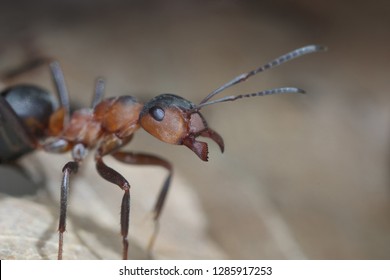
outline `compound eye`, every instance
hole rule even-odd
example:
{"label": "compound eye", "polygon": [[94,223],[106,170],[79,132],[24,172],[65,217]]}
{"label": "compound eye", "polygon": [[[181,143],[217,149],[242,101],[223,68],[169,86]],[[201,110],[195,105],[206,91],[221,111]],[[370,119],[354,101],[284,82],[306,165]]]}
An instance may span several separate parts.
{"label": "compound eye", "polygon": [[153,106],[149,111],[150,115],[152,116],[154,120],[159,121],[159,122],[163,120],[165,115],[165,112],[161,107],[157,106]]}

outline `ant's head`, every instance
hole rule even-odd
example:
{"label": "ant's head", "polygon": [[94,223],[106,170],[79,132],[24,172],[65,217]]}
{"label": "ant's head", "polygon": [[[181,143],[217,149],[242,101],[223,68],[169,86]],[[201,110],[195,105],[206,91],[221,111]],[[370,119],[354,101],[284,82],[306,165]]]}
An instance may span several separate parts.
{"label": "ant's head", "polygon": [[324,51],[325,47],[314,45],[309,45],[290,52],[256,69],[238,76],[212,92],[197,105],[179,96],[171,94],[163,94],[156,97],[145,104],[139,116],[139,123],[145,130],[160,140],[167,143],[186,146],[192,150],[202,160],[207,161],[208,149],[207,143],[196,140],[197,136],[201,136],[209,138],[216,142],[222,151],[224,150],[224,145],[222,137],[216,132],[209,128],[204,118],[199,111],[206,106],[227,101],[233,101],[242,98],[268,95],[279,93],[305,93],[302,89],[291,87],[275,88],[254,93],[223,97],[212,101],[209,100],[222,91],[234,85],[244,81],[256,74],[275,67],[288,61],[306,54],[315,52]]}
{"label": "ant's head", "polygon": [[140,114],[140,124],[145,130],[160,140],[167,143],[181,145],[185,145],[197,154],[202,160],[207,161],[208,149],[207,143],[196,140],[196,137],[201,136],[210,138],[218,144],[223,153],[224,147],[223,139],[215,132],[209,128],[204,118],[197,109],[196,105],[189,101],[179,96],[171,94],[163,94],[154,98],[145,104]]}

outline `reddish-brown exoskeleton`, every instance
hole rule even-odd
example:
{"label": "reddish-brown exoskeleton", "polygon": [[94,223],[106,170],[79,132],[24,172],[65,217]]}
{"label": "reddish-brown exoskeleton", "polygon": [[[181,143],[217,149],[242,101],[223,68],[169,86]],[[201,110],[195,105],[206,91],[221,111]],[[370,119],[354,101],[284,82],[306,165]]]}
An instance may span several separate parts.
{"label": "reddish-brown exoskeleton", "polygon": [[286,87],[271,89],[249,94],[224,97],[210,102],[210,99],[225,89],[243,81],[256,74],[303,55],[324,50],[321,46],[309,45],[290,52],[252,71],[238,76],[211,93],[197,105],[179,96],[171,94],[162,94],[143,104],[139,102],[132,96],[122,96],[103,99],[104,85],[103,80],[98,80],[91,108],[84,108],[70,114],[68,95],[61,70],[57,62],[50,63],[52,72],[60,99],[60,106],[50,116],[46,133],[46,139],[35,142],[36,148],[40,148],[50,152],[61,153],[71,151],[73,159],[63,167],[63,176],[61,187],[58,259],[62,259],[63,253],[63,235],[66,227],[67,205],[70,176],[78,171],[77,170],[89,151],[94,150],[95,156],[96,168],[101,177],[121,188],[124,192],[121,207],[120,219],[123,248],[123,259],[127,259],[128,253],[128,238],[130,207],[130,185],[126,179],[116,171],[105,164],[103,160],[104,156],[111,155],[121,162],[129,164],[146,165],[156,165],[165,168],[168,173],[158,197],[153,210],[155,226],[155,231],[150,241],[148,250],[151,250],[157,234],[158,222],[169,187],[173,171],[170,163],[162,158],[148,154],[122,151],[121,148],[130,142],[135,132],[141,127],[152,135],[164,142],[177,145],[184,145],[191,149],[203,162],[208,160],[208,148],[207,143],[197,140],[199,136],[209,138],[217,143],[223,153],[224,143],[222,137],[208,126],[206,121],[200,112],[203,107],[221,102],[232,101],[241,98],[260,96],[281,93],[303,93],[303,90],[293,87]]}

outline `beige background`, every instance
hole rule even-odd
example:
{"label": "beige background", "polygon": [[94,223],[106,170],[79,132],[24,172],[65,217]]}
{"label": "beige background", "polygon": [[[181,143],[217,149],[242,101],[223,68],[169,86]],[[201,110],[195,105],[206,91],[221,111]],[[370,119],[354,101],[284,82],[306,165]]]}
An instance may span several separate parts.
{"label": "beige background", "polygon": [[[130,94],[144,101],[162,92],[176,93],[196,103],[212,90],[239,74],[252,69],[290,50],[311,43],[327,45],[329,52],[308,56],[252,78],[247,82],[226,91],[225,95],[252,92],[272,87],[293,86],[304,88],[309,94],[272,96],[217,105],[204,109],[203,113],[210,125],[224,137],[227,152],[221,155],[216,144],[210,143],[209,163],[202,162],[188,149],[159,142],[141,130],[127,149],[160,154],[175,164],[175,176],[161,223],[161,231],[155,250],[155,258],[301,259],[388,259],[390,255],[390,218],[389,149],[390,145],[389,44],[390,8],[386,1],[146,1],[100,1],[57,1],[55,8],[50,1],[0,3],[0,68],[2,73],[33,57],[43,55],[57,58],[63,66],[72,100],[81,106],[89,106],[95,77],[102,76],[107,80],[107,96]],[[48,155],[40,152],[22,160],[34,175],[33,179],[24,177],[14,167],[2,166],[0,170],[0,258],[56,258],[58,200],[62,166],[69,160],[69,155]],[[90,159],[73,182],[67,233],[65,237],[65,257],[80,259],[100,258],[115,259],[120,258],[119,216],[120,190],[99,178]],[[130,258],[144,258],[146,243],[152,229],[149,212],[165,173],[158,168],[142,168],[123,165],[107,159],[108,163],[127,177],[132,184],[131,243]],[[32,82],[53,89],[46,68],[19,78],[15,83]]]}

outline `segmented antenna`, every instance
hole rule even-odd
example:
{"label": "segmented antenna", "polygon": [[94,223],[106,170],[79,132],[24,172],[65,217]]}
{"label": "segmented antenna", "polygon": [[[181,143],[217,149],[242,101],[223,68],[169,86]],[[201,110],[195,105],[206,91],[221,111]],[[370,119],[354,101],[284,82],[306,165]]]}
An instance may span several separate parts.
{"label": "segmented antenna", "polygon": [[257,93],[247,94],[235,96],[231,96],[223,98],[208,102],[214,96],[226,89],[232,86],[245,81],[252,76],[278,66],[284,63],[304,55],[317,52],[324,51],[326,50],[326,47],[321,46],[317,45],[309,45],[297,49],[292,51],[277,58],[270,62],[263,65],[256,69],[246,73],[244,73],[234,78],[230,81],[215,90],[205,97],[196,108],[200,108],[204,106],[226,101],[232,101],[240,98],[266,95],[278,93],[303,93],[304,91],[300,89],[291,87],[279,88],[272,89],[263,91]]}
{"label": "segmented antenna", "polygon": [[197,110],[205,106],[211,105],[217,103],[229,101],[233,101],[238,99],[245,98],[260,96],[263,96],[275,94],[294,93],[304,93],[306,92],[302,89],[293,87],[284,87],[280,88],[276,88],[262,91],[254,93],[237,95],[238,96],[227,96],[222,98],[207,102],[197,105],[195,109]]}

